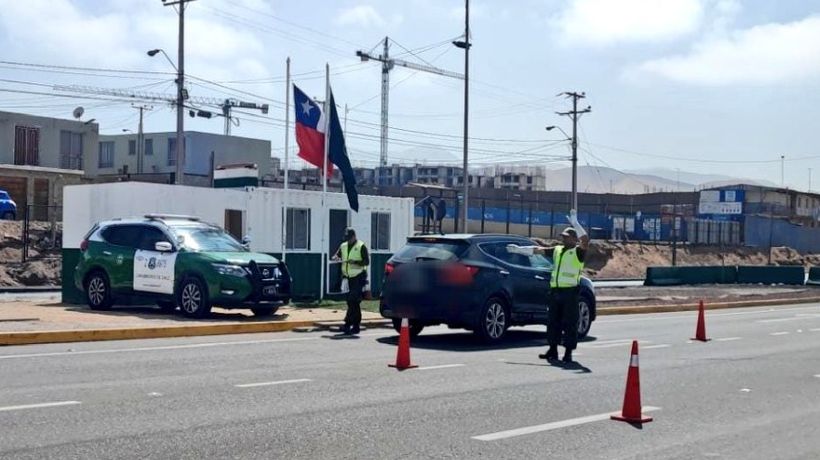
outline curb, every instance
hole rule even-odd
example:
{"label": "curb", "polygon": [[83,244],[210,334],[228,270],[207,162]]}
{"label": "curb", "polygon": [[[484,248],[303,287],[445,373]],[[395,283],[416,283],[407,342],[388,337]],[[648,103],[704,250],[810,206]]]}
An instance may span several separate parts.
{"label": "curb", "polygon": [[[700,306],[696,303],[691,304],[662,305],[640,306],[628,306],[602,307],[597,310],[597,316],[651,313],[697,311]],[[820,303],[820,296],[815,297],[792,299],[771,299],[725,302],[705,303],[705,310],[712,310],[751,307],[771,306],[787,304],[795,304]]]}
{"label": "curb", "polygon": [[312,326],[316,321],[286,321],[284,322],[261,322],[241,324],[227,324],[156,327],[84,330],[37,331],[0,333],[0,346],[35,344],[80,342],[141,339],[218,335],[273,332],[281,332],[291,330],[298,327]]}
{"label": "curb", "polygon": [[[200,336],[291,331],[296,328],[316,327],[317,321],[286,321],[282,322],[264,322],[229,324],[151,327],[147,328],[43,331],[12,332],[0,333],[0,346],[59,343],[166,338]],[[604,307],[597,310],[599,316],[634,314],[694,311],[698,309],[698,304],[680,304],[674,305],[630,306]],[[820,296],[797,299],[772,299],[729,302],[706,303],[705,309],[710,310],[781,305],[788,304],[820,303]],[[377,323],[384,320],[367,320],[362,323],[369,322]],[[380,327],[373,323],[372,327]]]}

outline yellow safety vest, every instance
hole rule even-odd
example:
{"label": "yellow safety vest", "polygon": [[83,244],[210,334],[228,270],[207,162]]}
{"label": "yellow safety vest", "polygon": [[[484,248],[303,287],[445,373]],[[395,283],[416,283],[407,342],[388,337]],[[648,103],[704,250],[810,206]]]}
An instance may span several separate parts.
{"label": "yellow safety vest", "polygon": [[350,263],[352,262],[363,263],[362,248],[364,247],[364,243],[360,241],[356,241],[352,248],[348,249],[349,244],[346,242],[342,243],[340,250],[342,262],[342,273],[345,278],[354,278],[365,271],[365,266]]}
{"label": "yellow safety vest", "polygon": [[584,265],[578,258],[576,248],[565,250],[564,246],[559,245],[554,248],[553,257],[554,264],[550,284],[551,288],[570,288],[578,286]]}

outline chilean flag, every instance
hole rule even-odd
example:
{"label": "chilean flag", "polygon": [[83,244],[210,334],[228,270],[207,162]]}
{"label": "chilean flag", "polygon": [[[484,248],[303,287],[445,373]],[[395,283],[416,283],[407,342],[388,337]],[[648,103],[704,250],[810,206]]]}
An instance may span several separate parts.
{"label": "chilean flag", "polygon": [[306,94],[294,85],[294,99],[296,115],[296,137],[299,148],[299,156],[320,169],[325,162],[324,157],[325,136],[328,135],[328,156],[326,164],[326,175],[331,178],[334,164],[338,167],[342,175],[345,191],[351,208],[358,213],[359,205],[355,174],[347,154],[345,141],[332,92],[330,94],[330,114],[329,133],[325,133],[326,123],[325,115],[318,104],[308,98]]}

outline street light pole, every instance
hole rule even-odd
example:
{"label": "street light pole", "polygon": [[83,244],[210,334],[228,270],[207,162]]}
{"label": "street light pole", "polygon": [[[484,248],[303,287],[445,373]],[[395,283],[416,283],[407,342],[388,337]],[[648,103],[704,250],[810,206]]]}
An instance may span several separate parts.
{"label": "street light pole", "polygon": [[572,209],[578,210],[577,191],[577,150],[578,142],[577,125],[579,117],[582,114],[591,112],[591,106],[579,111],[578,108],[578,100],[586,97],[585,93],[569,92],[562,93],[573,100],[573,110],[568,112],[558,112],[557,114],[571,117],[573,123],[573,127],[571,140],[572,144],[572,190],[571,194],[572,198]]}
{"label": "street light pole", "polygon": [[179,20],[178,31],[178,56],[177,77],[176,81],[177,85],[177,90],[176,111],[177,109],[175,154],[176,162],[176,183],[180,185],[184,184],[185,144],[184,143],[184,82],[184,16],[186,4],[195,0],[179,0],[173,1],[163,0],[163,6],[170,6],[178,5],[178,16]]}
{"label": "street light pole", "polygon": [[468,121],[469,99],[469,51],[471,46],[470,41],[469,14],[469,0],[465,0],[465,23],[464,42],[456,42],[456,46],[463,47],[465,51],[464,74],[464,108],[463,131],[463,211],[464,232],[468,232],[468,206],[469,184],[468,153]]}

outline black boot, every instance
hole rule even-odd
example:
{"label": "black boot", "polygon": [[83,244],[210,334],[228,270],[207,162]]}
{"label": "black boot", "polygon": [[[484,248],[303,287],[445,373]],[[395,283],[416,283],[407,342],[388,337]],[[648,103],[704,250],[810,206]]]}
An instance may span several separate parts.
{"label": "black boot", "polygon": [[571,363],[573,362],[572,355],[572,350],[568,349],[566,350],[562,360],[565,363]]}
{"label": "black boot", "polygon": [[557,346],[551,346],[548,351],[544,354],[540,354],[539,357],[540,359],[551,360],[557,360],[558,358],[558,353]]}

